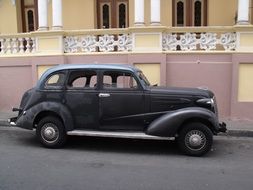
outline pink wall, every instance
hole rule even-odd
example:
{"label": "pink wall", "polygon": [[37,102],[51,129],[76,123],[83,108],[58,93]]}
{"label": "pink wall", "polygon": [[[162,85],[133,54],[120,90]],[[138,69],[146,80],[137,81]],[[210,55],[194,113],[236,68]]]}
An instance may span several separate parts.
{"label": "pink wall", "polygon": [[232,67],[231,56],[217,55],[198,56],[194,55],[167,55],[167,82],[168,86],[193,87],[206,87],[215,93],[218,103],[219,110],[220,116],[225,117],[230,116],[231,89],[232,83],[231,81],[232,77]]}
{"label": "pink wall", "polygon": [[28,57],[6,58],[0,58],[0,111],[5,112],[10,112],[13,107],[18,107],[20,103],[22,96],[26,90],[30,89],[36,84],[37,80],[37,65],[52,65],[56,64],[63,63],[63,56],[51,56],[49,57]]}
{"label": "pink wall", "polygon": [[9,66],[11,67],[1,67],[0,70],[0,107],[2,111],[10,111],[11,107],[13,106],[17,106],[20,104],[20,100],[23,93],[32,86],[32,81],[31,72],[32,74],[31,66],[25,66],[13,67]]}
{"label": "pink wall", "polygon": [[37,66],[42,65],[72,64],[75,63],[121,63],[125,64],[144,63],[161,63],[161,85],[173,86],[194,87],[204,86],[207,87],[215,93],[218,101],[220,115],[224,117],[236,117],[253,119],[253,103],[243,103],[237,102],[238,76],[238,66],[239,62],[252,62],[253,56],[246,54],[238,55],[234,54],[201,54],[193,53],[189,54],[185,53],[181,54],[165,54],[158,53],[154,54],[142,54],[96,55],[47,56],[35,57],[0,58],[0,111],[10,111],[12,106],[19,106],[21,95],[28,89],[35,85],[37,80]]}

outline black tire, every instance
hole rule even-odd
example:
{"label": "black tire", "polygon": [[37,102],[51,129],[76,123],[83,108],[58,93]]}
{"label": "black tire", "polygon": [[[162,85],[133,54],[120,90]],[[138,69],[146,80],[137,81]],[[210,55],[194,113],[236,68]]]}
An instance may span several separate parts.
{"label": "black tire", "polygon": [[58,118],[50,116],[49,116],[40,120],[37,127],[36,132],[37,137],[42,144],[44,146],[48,148],[59,148],[63,146],[65,144],[66,140],[66,134],[64,126],[62,122]]}
{"label": "black tire", "polygon": [[202,123],[195,122],[193,123],[189,123],[185,125],[179,133],[179,137],[177,138],[177,142],[179,147],[181,151],[187,155],[194,156],[201,156],[209,152],[212,147],[213,141],[213,134],[211,130],[204,124]]}

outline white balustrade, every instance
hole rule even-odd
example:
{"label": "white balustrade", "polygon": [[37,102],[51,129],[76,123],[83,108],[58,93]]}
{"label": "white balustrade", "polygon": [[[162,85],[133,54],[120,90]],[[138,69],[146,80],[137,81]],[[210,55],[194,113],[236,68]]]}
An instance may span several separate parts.
{"label": "white balustrade", "polygon": [[13,54],[34,53],[36,48],[35,38],[27,37],[12,37],[8,38],[0,38],[0,54],[4,55],[7,54]]}
{"label": "white balustrade", "polygon": [[[236,51],[237,37],[235,32],[200,32],[196,31],[192,32],[186,32],[186,33],[179,31],[173,30],[162,34],[162,51],[207,51]],[[133,52],[134,41],[131,32],[116,33],[120,31],[116,31],[115,33],[109,33],[107,32],[104,34],[99,33],[95,34],[83,34],[79,32],[77,34],[73,33],[69,35],[65,35],[63,39],[64,40],[63,47],[64,53],[82,53],[105,52]],[[32,37],[29,35],[21,35],[17,36],[0,36],[0,55],[7,55],[32,54],[36,54],[36,36]]]}

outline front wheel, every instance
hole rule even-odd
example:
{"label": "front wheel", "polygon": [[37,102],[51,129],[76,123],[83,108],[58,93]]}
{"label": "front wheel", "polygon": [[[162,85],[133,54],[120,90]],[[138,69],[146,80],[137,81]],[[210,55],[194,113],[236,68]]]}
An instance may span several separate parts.
{"label": "front wheel", "polygon": [[66,133],[64,127],[64,126],[60,120],[58,118],[49,116],[44,118],[39,121],[38,126],[36,130],[36,134],[38,138],[42,144],[43,145],[48,148],[58,148],[64,145],[64,144],[66,140]]}
{"label": "front wheel", "polygon": [[179,136],[177,140],[180,149],[186,154],[192,156],[201,156],[209,152],[212,147],[213,141],[213,134],[211,130],[205,125],[201,123],[190,123],[183,126],[183,129],[179,132]]}

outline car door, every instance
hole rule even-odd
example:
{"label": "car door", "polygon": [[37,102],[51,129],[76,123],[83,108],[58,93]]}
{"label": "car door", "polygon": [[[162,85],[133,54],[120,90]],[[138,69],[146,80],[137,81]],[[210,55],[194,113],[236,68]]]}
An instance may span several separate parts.
{"label": "car door", "polygon": [[143,115],[145,108],[145,97],[144,92],[140,85],[132,73],[128,71],[103,71],[101,79],[102,81],[99,95],[100,109],[100,128],[110,130],[135,130],[133,131],[143,130],[144,126]]}
{"label": "car door", "polygon": [[69,74],[66,86],[66,91],[65,96],[66,104],[70,110],[72,115],[74,119],[75,125],[76,128],[91,129],[97,129],[99,122],[98,113],[99,115],[99,104],[97,86],[98,76],[96,71],[91,69],[85,69],[81,70],[79,69],[77,70],[73,70],[69,71]]}

